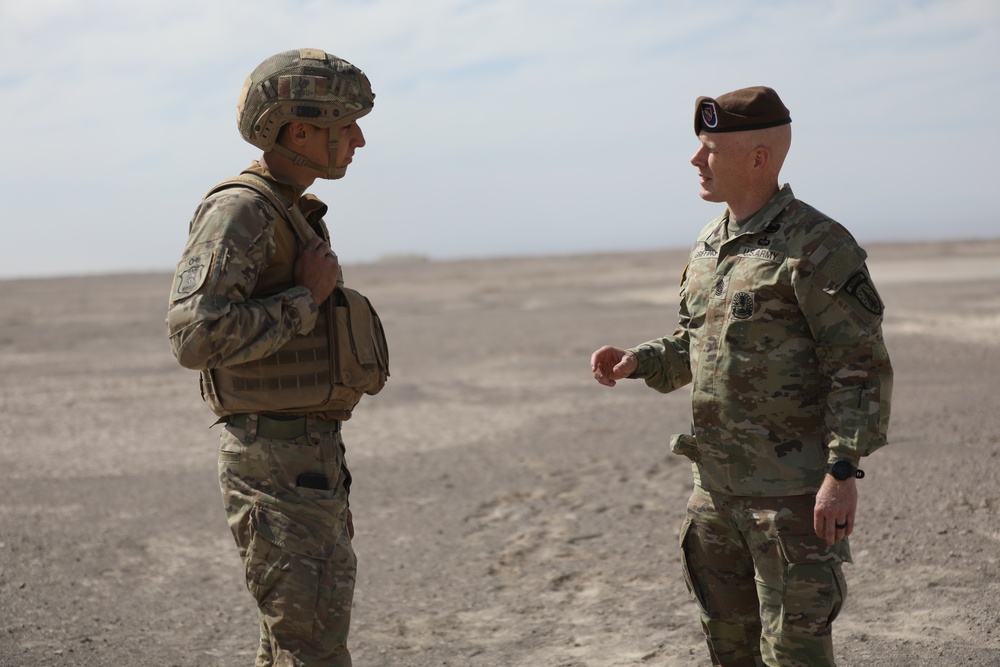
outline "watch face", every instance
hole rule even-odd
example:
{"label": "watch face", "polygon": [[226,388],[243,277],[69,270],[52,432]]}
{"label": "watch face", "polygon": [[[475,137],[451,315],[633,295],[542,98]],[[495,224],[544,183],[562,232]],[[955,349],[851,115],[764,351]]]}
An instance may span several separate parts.
{"label": "watch face", "polygon": [[837,461],[831,466],[830,471],[834,478],[841,480],[845,480],[853,475],[853,468],[852,464],[846,461]]}

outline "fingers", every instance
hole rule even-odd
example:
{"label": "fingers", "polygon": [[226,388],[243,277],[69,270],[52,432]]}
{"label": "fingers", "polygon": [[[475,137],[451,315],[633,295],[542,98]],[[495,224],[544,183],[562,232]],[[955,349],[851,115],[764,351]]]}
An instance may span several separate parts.
{"label": "fingers", "polygon": [[635,368],[634,360],[630,355],[626,354],[622,358],[613,368],[612,371],[617,378],[628,377]]}
{"label": "fingers", "polygon": [[834,521],[825,517],[816,518],[816,523],[815,527],[817,536],[824,540],[827,545],[832,546],[836,541],[836,530],[834,527]]}
{"label": "fingers", "polygon": [[596,380],[604,386],[613,387],[617,384],[614,374],[615,367],[620,363],[621,359],[616,349],[610,346],[605,346],[594,352],[591,358],[591,369]]}
{"label": "fingers", "polygon": [[317,252],[321,247],[326,246],[324,239],[317,235],[308,240],[303,246],[304,249],[311,252]]}
{"label": "fingers", "polygon": [[336,255],[332,250],[328,243],[319,236],[316,236],[311,239],[303,246],[304,250],[319,256],[329,257],[336,259]]}
{"label": "fingers", "polygon": [[334,289],[340,274],[340,266],[336,255],[325,240],[319,236],[314,236],[300,246],[294,269],[294,276],[296,284],[308,288],[317,304],[322,304]]}
{"label": "fingers", "polygon": [[818,537],[822,538],[830,547],[838,541],[850,535],[853,531],[853,517],[842,517],[838,518],[822,514],[818,512],[814,515],[814,529]]}

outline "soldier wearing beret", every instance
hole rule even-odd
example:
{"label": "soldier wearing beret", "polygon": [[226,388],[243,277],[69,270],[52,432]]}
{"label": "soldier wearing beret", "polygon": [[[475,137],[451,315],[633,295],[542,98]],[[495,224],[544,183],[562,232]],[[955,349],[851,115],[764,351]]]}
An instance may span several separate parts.
{"label": "soldier wearing beret", "polygon": [[257,605],[260,630],[256,667],[314,665],[349,667],[352,661],[347,646],[356,571],[353,519],[348,503],[351,481],[341,429],[364,394],[377,394],[388,377],[388,352],[380,320],[366,298],[346,285],[323,218],[329,207],[306,191],[317,178],[340,179],[365,139],[357,120],[372,110],[374,97],[366,74],[347,61],[315,48],[278,53],[262,62],[247,78],[237,107],[240,135],[264,154],[240,174],[213,187],[196,210],[174,280],[167,319],[171,349],[182,366],[200,371],[201,395],[223,425],[218,467],[226,514],[244,568],[247,586]]}
{"label": "soldier wearing beret", "polygon": [[701,145],[691,160],[699,175],[701,199],[726,205],[725,211],[700,231],[681,279],[679,323],[673,333],[628,349],[606,346],[592,354],[591,365],[596,381],[611,387],[624,378],[642,378],[650,388],[666,393],[692,383],[692,432],[673,436],[670,450],[691,460],[695,483],[679,538],[686,582],[698,605],[713,665],[728,667],[823,667],[835,665],[830,630],[847,594],[841,564],[851,561],[848,538],[855,526],[861,459],[886,444],[893,373],[881,331],[883,305],[865,265],[866,253],[843,226],[795,197],[787,184],[779,185],[778,175],[791,143],[790,114],[773,89],[754,87],[696,100],[694,128]]}

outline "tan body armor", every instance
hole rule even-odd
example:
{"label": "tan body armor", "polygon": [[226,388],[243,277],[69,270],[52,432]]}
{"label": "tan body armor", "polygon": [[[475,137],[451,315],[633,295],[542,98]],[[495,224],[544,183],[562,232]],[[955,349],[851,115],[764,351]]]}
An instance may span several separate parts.
{"label": "tan body armor", "polygon": [[[388,378],[388,348],[381,321],[368,299],[355,290],[338,285],[334,292],[321,306],[315,327],[309,333],[296,336],[270,356],[250,362],[205,370],[201,372],[202,395],[217,416],[259,412],[320,415],[330,419],[346,420],[364,394],[378,394]],[[266,196],[284,220],[288,222],[298,238],[304,241],[316,233],[308,224],[296,206],[287,204],[263,179],[241,176],[218,184],[209,194],[228,187],[246,186]],[[274,286],[259,284],[251,296],[256,297],[274,293]],[[287,266],[283,282],[285,288],[293,286],[292,266]]]}

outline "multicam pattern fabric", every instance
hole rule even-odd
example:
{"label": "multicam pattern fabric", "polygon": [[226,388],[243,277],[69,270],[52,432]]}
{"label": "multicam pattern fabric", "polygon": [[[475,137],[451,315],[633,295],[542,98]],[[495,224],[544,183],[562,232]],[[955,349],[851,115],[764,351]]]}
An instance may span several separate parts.
{"label": "multicam pattern fabric", "polygon": [[745,496],[784,496],[816,493],[823,480],[826,463],[843,458],[855,463],[886,443],[893,375],[881,331],[883,306],[864,263],[867,255],[841,225],[795,198],[787,184],[730,239],[725,215],[702,229],[682,278],[679,326],[673,334],[633,348],[639,364],[632,377],[643,378],[650,387],[666,393],[692,382],[693,433],[674,436],[671,450],[691,458],[697,484],[707,490]]}
{"label": "multicam pattern fabric", "polygon": [[[246,430],[229,425],[220,437],[219,472],[227,518],[245,568],[247,588],[258,604],[261,634],[256,667],[297,667],[301,665],[328,665],[332,667],[351,667],[351,657],[347,648],[357,564],[346,525],[350,476],[344,461],[344,446],[339,432],[305,434],[289,440],[247,436]],[[323,475],[330,488],[304,488],[297,482],[302,474]]]}
{"label": "multicam pattern fabric", "polygon": [[[212,192],[205,198],[192,219],[189,239],[175,276],[167,319],[172,350],[182,365],[202,371],[202,395],[217,414],[227,416],[219,458],[219,475],[228,520],[245,568],[247,586],[258,605],[261,635],[256,667],[286,667],[317,664],[349,667],[352,661],[346,646],[357,565],[347,528],[349,479],[338,422],[347,419],[376,366],[387,372],[387,350],[358,356],[366,347],[354,344],[366,336],[374,342],[373,321],[354,321],[353,312],[371,309],[364,297],[356,295],[350,308],[328,299],[318,308],[308,289],[294,285],[294,267],[300,245],[296,233],[267,196],[241,185]],[[322,216],[328,208],[318,200],[276,180],[257,162],[243,174],[263,178],[288,201],[295,202],[314,232],[330,240]],[[258,387],[245,387],[242,396],[258,399],[260,412],[286,413],[266,416],[227,409],[220,403],[242,395],[233,388],[237,379],[249,385],[247,368],[260,368]],[[318,370],[325,372],[319,405],[329,408],[334,395],[347,396],[337,409],[322,410],[301,398],[312,395],[301,387],[301,378]],[[344,347],[359,359],[353,366],[338,354]],[[265,382],[276,378],[294,380],[276,387]],[[257,426],[269,422],[269,431]]]}
{"label": "multicam pattern fabric", "polygon": [[[250,361],[271,355],[299,333],[311,331],[315,325],[319,310],[308,289],[294,285],[292,274],[298,242],[288,223],[276,213],[266,198],[246,190],[233,188],[212,194],[202,202],[192,219],[187,243],[175,277],[167,319],[171,347],[178,361],[185,367],[200,370]],[[261,166],[256,163],[247,172],[263,173]],[[325,206],[315,206],[316,213],[325,212]],[[295,201],[299,193],[289,192]]]}
{"label": "multicam pattern fabric", "polygon": [[375,96],[368,78],[361,70],[344,59],[317,49],[300,49],[279,53],[262,62],[246,79],[237,105],[237,123],[241,134],[246,141],[267,152],[273,148],[281,127],[290,122],[299,121],[322,127],[335,127],[359,118],[372,111]]}
{"label": "multicam pattern fabric", "polygon": [[[182,365],[201,371],[202,396],[218,416],[255,412],[279,412],[346,421],[363,395],[379,393],[388,376],[388,350],[381,322],[367,298],[344,286],[341,278],[333,295],[318,309],[308,289],[295,286],[293,272],[299,242],[291,226],[264,195],[239,184],[207,195],[194,217],[187,246],[177,269],[167,320],[172,350]],[[310,194],[297,200],[306,220],[300,222],[328,241],[329,235],[321,218],[327,207]],[[266,177],[270,176],[258,163],[243,173]],[[283,195],[288,201],[296,201],[296,193],[286,186]],[[281,185],[268,180],[274,190]]]}

